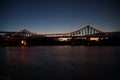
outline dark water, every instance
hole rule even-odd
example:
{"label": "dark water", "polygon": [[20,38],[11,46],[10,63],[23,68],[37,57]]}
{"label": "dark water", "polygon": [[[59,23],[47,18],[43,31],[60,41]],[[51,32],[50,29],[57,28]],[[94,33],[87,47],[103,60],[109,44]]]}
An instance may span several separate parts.
{"label": "dark water", "polygon": [[14,80],[107,80],[111,79],[115,80],[119,80],[119,76],[120,72],[119,73],[120,55],[120,47],[104,46],[39,46],[35,47],[4,47],[0,48],[0,80],[7,80],[2,78],[8,78]]}

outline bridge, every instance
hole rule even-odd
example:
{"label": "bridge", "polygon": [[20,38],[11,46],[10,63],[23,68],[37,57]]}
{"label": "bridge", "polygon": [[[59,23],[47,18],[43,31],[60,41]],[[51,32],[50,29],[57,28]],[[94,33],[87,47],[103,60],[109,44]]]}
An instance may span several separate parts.
{"label": "bridge", "polygon": [[[70,32],[65,33],[61,33],[47,34],[38,34],[30,31],[26,29],[23,29],[17,32],[15,32],[9,35],[5,35],[6,37],[11,38],[25,38],[32,37],[30,38],[35,38],[39,37],[37,38],[42,37],[59,37],[57,38],[62,37],[106,37],[110,35],[106,32],[104,32],[93,27],[89,25],[86,26],[80,29]],[[2,33],[4,32],[0,32],[1,33]]]}
{"label": "bridge", "polygon": [[[61,33],[47,34],[38,34],[30,31],[26,29],[23,29],[17,32],[7,32],[1,31],[0,34],[4,34],[1,39],[5,41],[2,42],[7,41],[9,44],[9,41],[11,41],[10,44],[13,40],[14,42],[13,41],[13,45],[15,41],[16,43],[20,44],[20,43],[25,45],[26,45],[27,41],[29,43],[33,43],[33,40],[36,44],[38,43],[39,45],[39,41],[41,43],[53,43],[51,42],[55,43],[57,41],[61,42],[62,41],[66,42],[65,41],[71,42],[69,41],[73,42],[76,41],[81,42],[82,39],[83,41],[83,39],[87,41],[93,41],[91,40],[97,41],[101,40],[108,39],[109,35],[110,37],[109,33],[99,30],[89,25],[88,25],[84,27],[74,31],[65,33]],[[19,43],[17,42],[21,42]]]}

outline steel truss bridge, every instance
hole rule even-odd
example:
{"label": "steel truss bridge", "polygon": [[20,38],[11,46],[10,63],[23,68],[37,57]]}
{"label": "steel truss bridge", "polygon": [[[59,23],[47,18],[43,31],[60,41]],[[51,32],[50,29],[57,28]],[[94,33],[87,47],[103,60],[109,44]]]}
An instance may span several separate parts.
{"label": "steel truss bridge", "polygon": [[19,31],[6,36],[8,38],[14,39],[17,38],[23,39],[28,38],[33,38],[48,37],[55,37],[59,38],[64,37],[107,37],[110,35],[106,32],[104,32],[93,27],[89,25],[86,26],[82,28],[71,32],[63,33],[48,34],[38,34],[30,31],[26,29],[23,29]]}

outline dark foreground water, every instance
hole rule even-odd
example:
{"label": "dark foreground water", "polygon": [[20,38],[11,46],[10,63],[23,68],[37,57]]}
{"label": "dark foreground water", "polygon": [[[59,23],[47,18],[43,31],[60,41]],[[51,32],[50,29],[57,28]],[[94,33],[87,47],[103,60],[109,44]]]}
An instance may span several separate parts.
{"label": "dark foreground water", "polygon": [[111,80],[120,80],[119,77],[120,71],[119,73],[120,55],[120,47],[104,46],[38,46],[36,47],[4,47],[0,48],[0,80],[44,80]]}

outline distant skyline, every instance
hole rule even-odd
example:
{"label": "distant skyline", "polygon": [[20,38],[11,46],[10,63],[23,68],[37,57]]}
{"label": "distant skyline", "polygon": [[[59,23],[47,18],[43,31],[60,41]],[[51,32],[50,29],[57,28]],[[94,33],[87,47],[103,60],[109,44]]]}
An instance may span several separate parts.
{"label": "distant skyline", "polygon": [[120,31],[120,9],[119,0],[0,0],[0,31],[18,31],[24,28],[25,28],[33,32],[42,33],[55,33],[68,32],[79,29],[87,25],[93,26],[94,27],[100,30],[108,32],[116,31]]}

